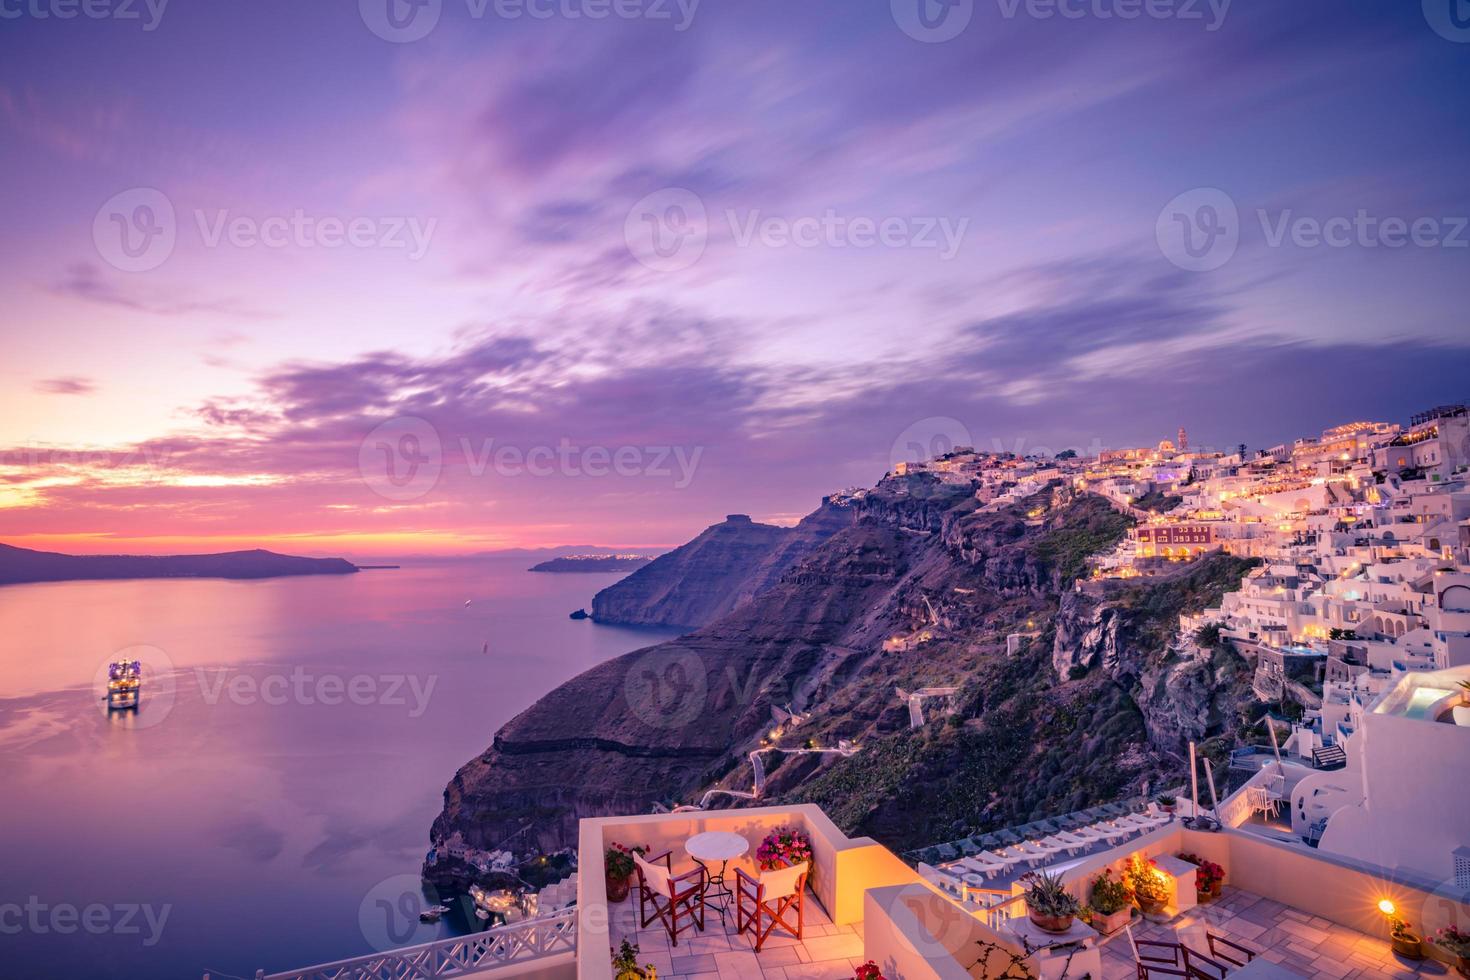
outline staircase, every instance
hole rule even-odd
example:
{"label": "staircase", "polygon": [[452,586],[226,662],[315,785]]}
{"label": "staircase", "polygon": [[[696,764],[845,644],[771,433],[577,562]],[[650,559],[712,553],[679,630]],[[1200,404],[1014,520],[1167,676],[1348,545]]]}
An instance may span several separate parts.
{"label": "staircase", "polygon": [[1321,769],[1335,769],[1345,767],[1347,760],[1346,753],[1342,746],[1337,744],[1329,744],[1313,750],[1312,756],[1314,768]]}

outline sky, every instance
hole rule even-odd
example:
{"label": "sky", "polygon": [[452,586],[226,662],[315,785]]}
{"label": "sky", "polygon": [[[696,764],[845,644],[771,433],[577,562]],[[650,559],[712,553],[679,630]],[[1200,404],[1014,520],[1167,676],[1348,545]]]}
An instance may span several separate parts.
{"label": "sky", "polygon": [[0,543],[81,553],[163,553],[253,548],[365,557],[579,544],[676,545],[731,512],[790,523],[841,487],[872,484],[897,460],[953,444],[1030,453],[1154,443],[1185,425],[1196,447],[1264,446],[1360,417],[1402,422],[1417,409],[1470,397],[1470,181],[1470,24],[1457,0],[738,0],[86,0],[0,0]]}

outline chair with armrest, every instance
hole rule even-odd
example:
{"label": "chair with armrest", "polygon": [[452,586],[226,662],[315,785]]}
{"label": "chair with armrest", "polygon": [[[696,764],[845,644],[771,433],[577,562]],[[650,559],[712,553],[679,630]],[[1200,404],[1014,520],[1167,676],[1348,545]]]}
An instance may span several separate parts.
{"label": "chair with armrest", "polygon": [[1257,953],[1223,936],[1207,932],[1206,937],[1210,957],[1234,968],[1243,967],[1253,960]]}
{"label": "chair with armrest", "polygon": [[[809,863],[803,862],[787,868],[763,871],[756,878],[737,867],[736,910],[737,932],[743,934],[748,927],[753,930],[755,952],[759,952],[771,932],[779,925],[798,940],[802,940],[804,921],[804,892],[809,870]],[[789,917],[794,911],[794,925]]]}
{"label": "chair with armrest", "polygon": [[1156,977],[1180,977],[1189,980],[1222,980],[1227,974],[1227,968],[1223,964],[1200,954],[1179,943],[1134,939],[1131,926],[1124,926],[1136,966],[1138,980],[1152,980]]}
{"label": "chair with armrest", "polygon": [[661,921],[669,935],[671,944],[677,947],[679,934],[692,926],[700,931],[704,930],[706,913],[705,892],[708,885],[708,871],[702,865],[678,875],[673,875],[671,852],[667,851],[648,860],[635,852],[634,857],[638,883],[641,927],[647,927],[655,918]]}

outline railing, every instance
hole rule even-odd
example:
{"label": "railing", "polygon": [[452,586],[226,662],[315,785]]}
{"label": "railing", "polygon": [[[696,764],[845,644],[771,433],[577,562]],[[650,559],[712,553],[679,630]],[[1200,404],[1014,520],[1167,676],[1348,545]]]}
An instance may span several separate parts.
{"label": "railing", "polygon": [[1026,915],[1025,896],[1022,894],[1013,896],[1005,901],[984,910],[984,918],[987,925],[993,930],[999,931],[1012,919]]}
{"label": "railing", "polygon": [[315,966],[303,970],[267,975],[262,971],[256,973],[257,980],[388,980],[454,977],[577,950],[577,919],[576,908],[554,914],[495,928],[482,932]]}

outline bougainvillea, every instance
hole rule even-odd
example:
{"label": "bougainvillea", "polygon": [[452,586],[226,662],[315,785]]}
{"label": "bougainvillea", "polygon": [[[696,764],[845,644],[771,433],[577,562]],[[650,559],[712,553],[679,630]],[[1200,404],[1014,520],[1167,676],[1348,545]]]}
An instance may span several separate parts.
{"label": "bougainvillea", "polygon": [[779,827],[765,837],[757,849],[756,858],[760,868],[766,870],[790,866],[804,862],[812,862],[812,851],[809,837],[792,827]]}

